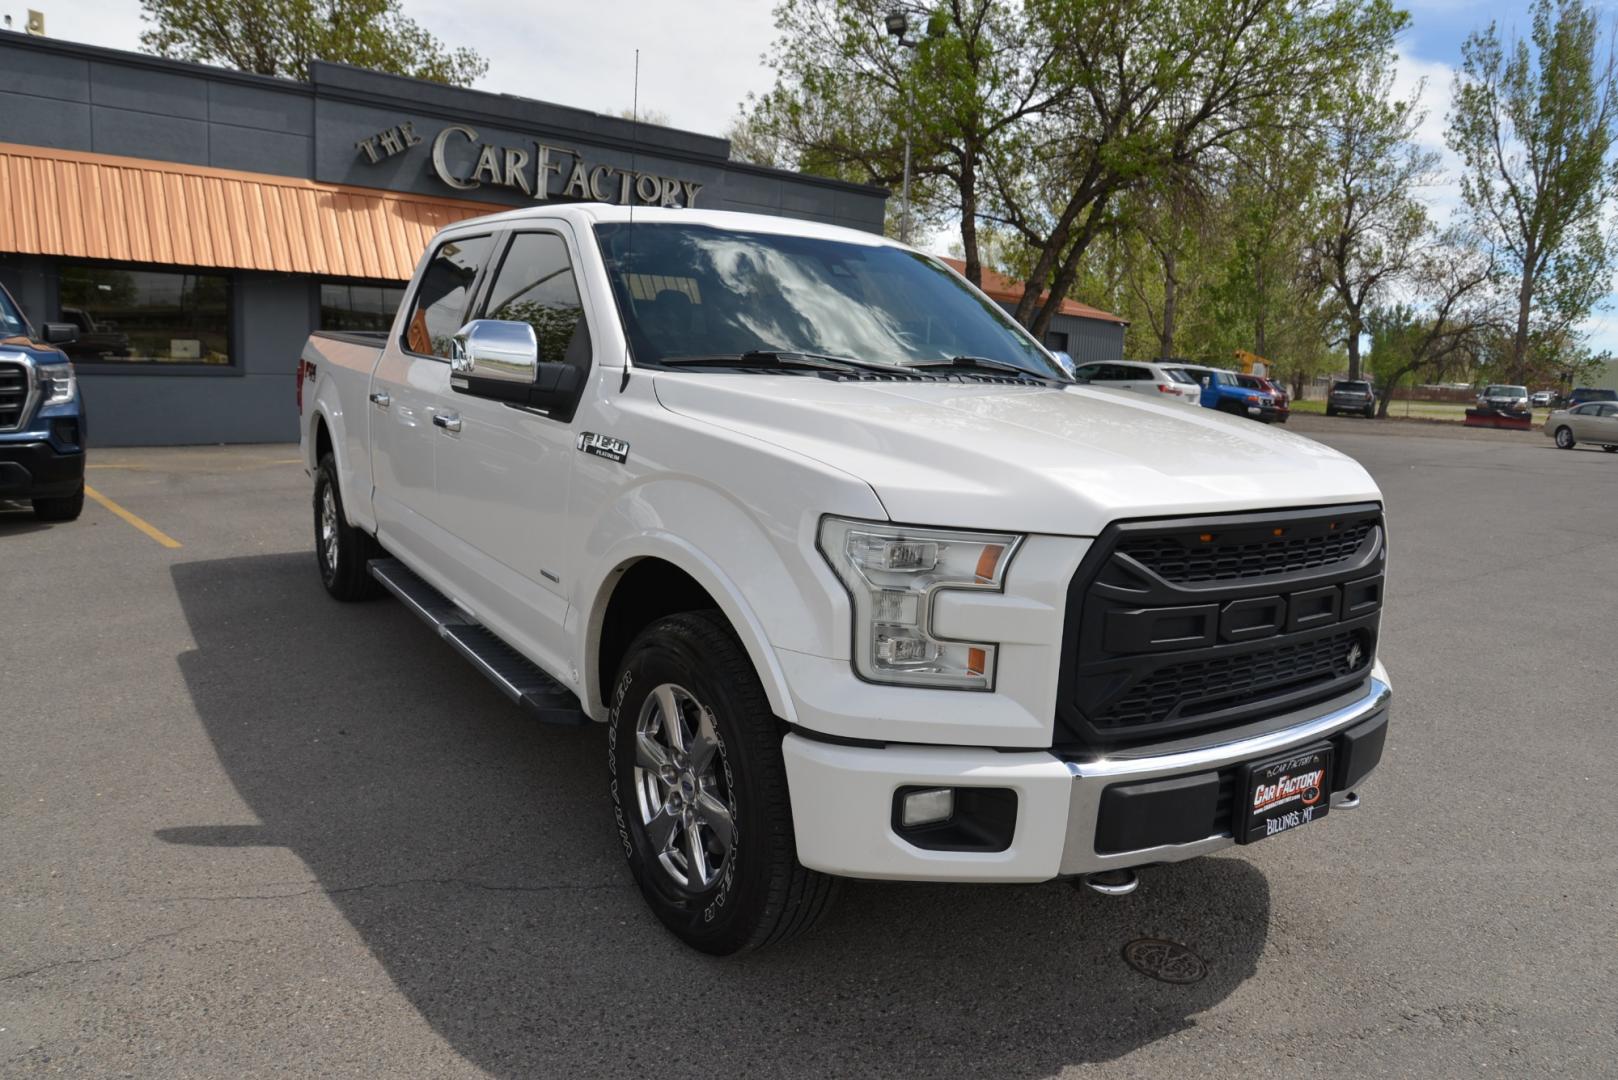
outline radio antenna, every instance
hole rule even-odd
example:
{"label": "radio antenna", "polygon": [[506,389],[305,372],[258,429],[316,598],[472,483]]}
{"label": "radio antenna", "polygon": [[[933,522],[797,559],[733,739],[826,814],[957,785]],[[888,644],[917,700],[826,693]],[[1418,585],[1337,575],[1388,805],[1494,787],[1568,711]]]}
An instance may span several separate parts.
{"label": "radio antenna", "polygon": [[[639,140],[638,117],[638,83],[640,50],[636,48],[634,54],[632,101],[631,181],[626,190],[629,202],[628,223],[626,228],[624,269],[626,287],[628,283],[627,275],[633,272],[633,223],[635,203],[638,197],[638,146]],[[620,394],[627,388],[632,364],[632,348],[626,335],[626,355],[620,387]]]}

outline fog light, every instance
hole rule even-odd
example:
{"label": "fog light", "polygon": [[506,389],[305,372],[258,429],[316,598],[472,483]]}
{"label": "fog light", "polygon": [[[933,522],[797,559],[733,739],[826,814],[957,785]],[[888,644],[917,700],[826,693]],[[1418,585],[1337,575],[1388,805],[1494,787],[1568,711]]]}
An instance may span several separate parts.
{"label": "fog light", "polygon": [[909,828],[946,821],[954,814],[954,790],[949,788],[917,790],[906,794],[903,800],[901,820],[904,827]]}

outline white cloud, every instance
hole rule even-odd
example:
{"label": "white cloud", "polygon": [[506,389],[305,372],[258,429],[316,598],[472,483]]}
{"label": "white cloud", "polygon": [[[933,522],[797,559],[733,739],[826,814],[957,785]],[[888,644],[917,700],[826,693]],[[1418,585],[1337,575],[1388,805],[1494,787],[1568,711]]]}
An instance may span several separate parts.
{"label": "white cloud", "polygon": [[1425,186],[1418,194],[1428,206],[1434,220],[1441,226],[1450,222],[1462,205],[1459,183],[1462,165],[1460,158],[1446,146],[1445,133],[1455,70],[1448,64],[1400,53],[1395,58],[1396,66],[1392,92],[1396,99],[1407,100],[1415,95],[1424,114],[1416,131],[1415,141],[1421,149],[1435,152],[1439,157],[1439,169],[1433,183]]}
{"label": "white cloud", "polygon": [[[506,0],[458,0],[453,4],[404,0],[404,11],[449,45],[474,47],[490,61],[489,71],[476,88],[609,113],[629,108],[633,99],[634,52],[641,49],[640,107],[665,113],[672,125],[709,134],[722,134],[748,92],[763,92],[773,84],[773,73],[759,59],[775,37],[770,5],[759,0],[706,0],[696,7],[649,0],[612,0],[606,3],[528,5]],[[138,0],[75,0],[63,5],[47,4],[47,29],[53,38],[137,51],[142,27]],[[11,13],[20,26],[24,13],[22,0],[0,0],[0,13]]]}

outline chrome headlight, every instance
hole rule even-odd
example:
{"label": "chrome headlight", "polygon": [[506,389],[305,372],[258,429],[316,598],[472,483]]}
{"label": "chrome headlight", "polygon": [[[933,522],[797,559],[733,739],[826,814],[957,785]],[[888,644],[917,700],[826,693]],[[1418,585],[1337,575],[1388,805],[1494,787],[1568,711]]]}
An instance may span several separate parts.
{"label": "chrome headlight", "polygon": [[34,369],[43,405],[61,404],[72,401],[76,393],[76,380],[74,368],[70,361],[59,363],[37,364]]}
{"label": "chrome headlight", "polygon": [[822,520],[818,547],[848,590],[854,606],[853,660],[856,672],[865,679],[885,683],[940,688],[993,690],[997,642],[945,640],[932,632],[932,602],[937,591],[951,589],[1003,591],[1005,571],[1022,537],[1018,535],[918,528],[828,517]]}

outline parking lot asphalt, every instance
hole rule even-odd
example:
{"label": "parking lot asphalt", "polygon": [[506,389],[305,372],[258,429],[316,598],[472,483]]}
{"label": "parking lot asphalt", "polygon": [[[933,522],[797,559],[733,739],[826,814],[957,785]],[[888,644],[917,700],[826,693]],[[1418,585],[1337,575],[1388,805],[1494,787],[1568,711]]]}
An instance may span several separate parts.
{"label": "parking lot asphalt", "polygon": [[[632,1076],[1345,1076],[1612,1075],[1618,1067],[1618,807],[1608,770],[1618,763],[1618,454],[1555,451],[1540,434],[1484,441],[1410,436],[1346,421],[1309,429],[1370,467],[1388,497],[1393,554],[1382,648],[1396,691],[1387,755],[1358,809],[1245,849],[1144,873],[1136,895],[1109,900],[1057,884],[974,888],[850,883],[832,917],[812,936],[743,960],[717,960],[686,951],[649,916],[624,869],[607,808],[603,731],[538,729],[393,600],[340,606],[322,593],[310,551],[309,484],[290,447],[97,451],[89,477],[101,496],[180,546],[168,547],[97,501],[72,525],[38,526],[26,511],[0,511],[0,1076]],[[1184,944],[1206,962],[1206,978],[1185,986],[1153,981],[1125,965],[1125,943],[1150,936]]]}

